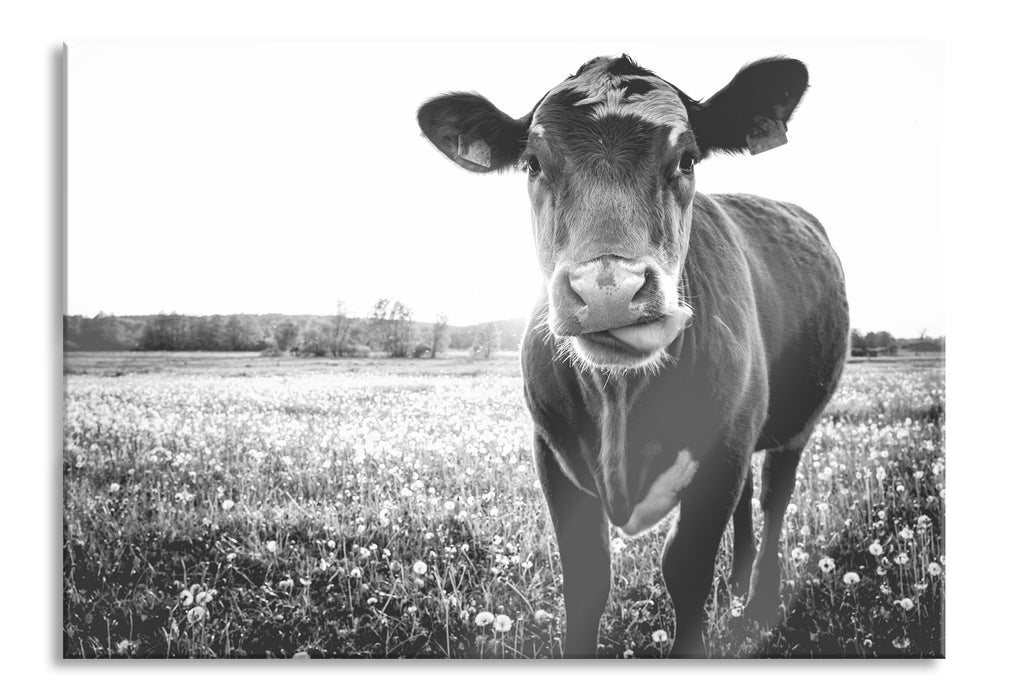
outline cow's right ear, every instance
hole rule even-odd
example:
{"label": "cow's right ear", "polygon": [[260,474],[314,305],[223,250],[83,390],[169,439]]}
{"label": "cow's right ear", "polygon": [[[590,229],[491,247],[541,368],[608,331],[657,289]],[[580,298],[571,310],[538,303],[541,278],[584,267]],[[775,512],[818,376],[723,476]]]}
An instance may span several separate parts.
{"label": "cow's right ear", "polygon": [[519,120],[513,119],[498,109],[484,97],[473,93],[453,93],[431,99],[419,108],[417,118],[424,135],[443,153],[463,168],[475,172],[485,173],[516,166],[524,148],[531,119],[531,114]]}

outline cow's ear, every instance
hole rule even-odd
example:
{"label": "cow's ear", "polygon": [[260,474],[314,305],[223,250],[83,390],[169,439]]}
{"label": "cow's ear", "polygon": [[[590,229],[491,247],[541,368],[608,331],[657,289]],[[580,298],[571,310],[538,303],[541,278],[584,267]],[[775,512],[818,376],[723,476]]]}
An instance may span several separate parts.
{"label": "cow's ear", "polygon": [[419,108],[417,118],[424,135],[441,151],[460,166],[474,172],[490,172],[517,165],[519,158],[525,146],[531,114],[519,120],[513,119],[498,109],[484,97],[473,93],[453,93],[431,99]]}
{"label": "cow's ear", "polygon": [[707,100],[694,106],[691,116],[691,125],[700,148],[705,155],[713,151],[740,152],[747,149],[752,155],[785,144],[786,123],[808,87],[808,72],[805,65],[798,60],[776,57],[759,60],[742,68],[731,82]]}

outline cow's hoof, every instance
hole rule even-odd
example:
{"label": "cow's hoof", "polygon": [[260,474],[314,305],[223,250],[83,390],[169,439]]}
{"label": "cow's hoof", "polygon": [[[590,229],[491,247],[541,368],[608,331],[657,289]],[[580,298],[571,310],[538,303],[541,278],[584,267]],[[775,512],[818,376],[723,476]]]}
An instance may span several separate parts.
{"label": "cow's hoof", "polygon": [[781,618],[781,613],[780,609],[781,603],[780,597],[776,594],[772,596],[762,596],[758,595],[749,599],[744,608],[744,613],[745,617],[765,627],[771,627],[777,625]]}

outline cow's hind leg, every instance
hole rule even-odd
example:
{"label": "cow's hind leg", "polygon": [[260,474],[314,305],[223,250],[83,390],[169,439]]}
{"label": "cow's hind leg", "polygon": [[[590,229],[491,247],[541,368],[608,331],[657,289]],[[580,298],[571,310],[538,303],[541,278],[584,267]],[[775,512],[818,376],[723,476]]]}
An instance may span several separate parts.
{"label": "cow's hind leg", "polygon": [[783,448],[766,453],[762,470],[761,506],[763,511],[763,525],[759,551],[754,568],[745,612],[748,617],[767,625],[776,624],[779,618],[781,569],[778,556],[780,536],[785,512],[794,488],[796,471],[800,461],[803,446]]}
{"label": "cow's hind leg", "polygon": [[752,470],[748,470],[741,494],[733,516],[733,554],[732,571],[729,581],[730,587],[733,593],[738,595],[748,591],[750,583],[751,573],[756,553],[753,531],[752,506],[753,486]]}

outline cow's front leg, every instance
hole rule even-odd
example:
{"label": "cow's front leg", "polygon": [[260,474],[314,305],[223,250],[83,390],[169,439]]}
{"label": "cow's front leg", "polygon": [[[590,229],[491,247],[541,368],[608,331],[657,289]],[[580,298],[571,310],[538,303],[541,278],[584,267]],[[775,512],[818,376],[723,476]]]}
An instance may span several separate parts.
{"label": "cow's front leg", "polygon": [[705,657],[702,633],[704,626],[704,605],[712,587],[715,562],[722,535],[737,505],[745,480],[745,461],[741,458],[700,464],[694,481],[684,494],[681,502],[679,519],[670,531],[665,544],[662,568],[665,581],[674,607],[676,618],[675,638],[672,650],[674,656]]}
{"label": "cow's front leg", "polygon": [[564,656],[569,658],[592,657],[596,654],[599,623],[609,595],[611,574],[608,526],[600,501],[577,488],[562,471],[552,451],[541,438],[536,437],[534,452],[538,471],[550,512],[556,534],[564,578],[563,587],[566,621]]}

